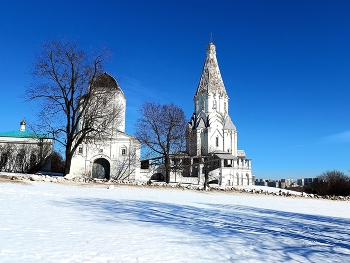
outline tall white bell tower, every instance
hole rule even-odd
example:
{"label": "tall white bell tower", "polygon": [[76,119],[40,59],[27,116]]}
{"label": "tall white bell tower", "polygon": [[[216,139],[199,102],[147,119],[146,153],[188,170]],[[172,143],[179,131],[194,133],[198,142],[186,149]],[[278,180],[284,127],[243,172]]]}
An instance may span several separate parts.
{"label": "tall white bell tower", "polygon": [[237,156],[237,132],[236,128],[228,114],[228,103],[229,99],[220,72],[216,56],[216,48],[212,41],[207,46],[206,53],[206,57],[198,86],[194,98],[194,111],[187,128],[187,152],[192,156],[197,156],[206,155],[212,152],[225,152],[230,153],[234,156]]}

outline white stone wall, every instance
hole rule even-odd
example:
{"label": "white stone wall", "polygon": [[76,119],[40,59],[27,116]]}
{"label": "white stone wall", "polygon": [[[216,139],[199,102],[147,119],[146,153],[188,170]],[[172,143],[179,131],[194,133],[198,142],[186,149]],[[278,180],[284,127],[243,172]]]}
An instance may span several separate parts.
{"label": "white stone wall", "polygon": [[[16,171],[16,159],[18,154],[21,154],[22,150],[24,155],[22,162],[30,163],[30,158],[33,153],[38,160],[41,158],[47,158],[52,152],[52,146],[53,144],[52,139],[25,138],[16,137],[0,137],[0,159],[3,154],[7,154],[7,163],[0,168],[5,171]],[[42,170],[49,171],[50,169],[50,164],[49,161],[44,167],[43,165]],[[10,147],[10,149],[7,148]]]}
{"label": "white stone wall", "polygon": [[72,164],[70,173],[75,175],[80,176],[84,175],[91,176],[91,172],[94,161],[99,158],[103,158],[107,160],[110,164],[110,175],[113,176],[116,174],[117,167],[125,158],[129,158],[133,155],[133,151],[136,151],[135,157],[137,163],[129,169],[136,170],[131,174],[132,178],[139,178],[140,168],[140,143],[134,137],[127,135],[123,133],[119,133],[114,139],[107,139],[103,141],[99,141],[94,143],[88,143],[86,142],[79,146],[72,160]]}
{"label": "white stone wall", "polygon": [[[209,172],[208,175],[209,182],[217,179],[220,186],[228,186],[249,185],[253,185],[253,178],[251,166],[251,160],[247,159],[243,157],[239,157],[232,160],[216,159],[211,159],[215,162],[218,162],[219,167]],[[176,172],[172,171],[170,174],[170,182],[177,183],[200,184],[201,186],[204,182],[204,173],[200,173],[203,171],[203,163],[198,165],[198,173],[195,174],[190,171],[187,176],[183,176],[181,169]],[[147,169],[141,169],[140,175],[140,181],[145,181],[150,180],[153,174],[160,173],[165,175],[165,171],[164,167],[159,165],[154,167],[151,166]],[[193,158],[197,158],[192,156],[190,162],[192,170],[195,165]],[[227,166],[225,166],[225,161]]]}

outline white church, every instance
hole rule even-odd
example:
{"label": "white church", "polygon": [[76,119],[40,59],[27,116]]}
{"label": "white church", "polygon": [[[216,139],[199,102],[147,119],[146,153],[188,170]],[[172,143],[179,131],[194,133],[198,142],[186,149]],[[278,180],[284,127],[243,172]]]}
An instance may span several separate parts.
{"label": "white church", "polygon": [[[219,68],[216,56],[216,46],[212,43],[207,44],[206,57],[198,86],[194,98],[194,111],[187,128],[187,138],[186,153],[181,156],[179,160],[179,156],[174,156],[173,164],[177,166],[179,162],[183,163],[183,169],[177,169],[171,175],[171,182],[203,184],[205,179],[204,174],[208,172],[209,182],[214,182],[222,186],[252,185],[254,180],[252,173],[251,159],[246,158],[245,152],[237,148],[238,143],[237,138],[237,130],[228,113],[229,109],[229,100]],[[152,166],[152,159],[143,163],[140,178],[149,178],[161,180],[165,170],[158,166]]]}
{"label": "white church", "polygon": [[[140,172],[140,150],[141,146],[136,137],[126,134],[125,129],[126,99],[123,92],[115,78],[105,72],[96,78],[93,84],[100,89],[108,89],[107,95],[113,97],[112,103],[118,106],[121,114],[116,122],[111,123],[110,131],[108,137],[91,140],[85,140],[77,149],[72,159],[70,174],[78,176],[84,175],[93,178],[100,179],[137,180]],[[113,105],[100,105],[102,110],[107,107],[113,107]]]}
{"label": "white church", "polygon": [[[172,163],[179,168],[171,172],[170,182],[194,184],[203,184],[206,174],[209,182],[216,183],[222,186],[251,185],[253,181],[251,159],[246,158],[245,152],[237,148],[238,143],[237,130],[229,115],[229,100],[219,68],[216,56],[216,46],[212,43],[208,43],[206,53],[206,57],[198,86],[194,98],[194,110],[186,131],[187,138],[186,149],[184,153],[174,155]],[[158,165],[154,165],[153,160],[145,160],[140,163],[140,142],[134,137],[125,133],[125,123],[126,101],[124,94],[116,80],[109,73],[104,73],[97,78],[95,82],[102,88],[111,89],[115,102],[123,106],[121,122],[116,123],[113,127],[112,136],[91,142],[87,140],[79,146],[72,160],[71,174],[84,175],[98,179],[110,179],[144,181],[149,180],[164,180],[164,168]]]}

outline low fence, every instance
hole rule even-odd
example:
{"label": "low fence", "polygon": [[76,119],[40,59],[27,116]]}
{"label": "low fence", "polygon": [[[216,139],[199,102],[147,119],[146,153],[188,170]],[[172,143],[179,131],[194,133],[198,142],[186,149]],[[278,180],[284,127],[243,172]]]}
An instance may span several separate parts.
{"label": "low fence", "polygon": [[195,184],[199,184],[199,178],[197,177],[179,177],[178,179],[177,177],[177,182],[182,183]]}

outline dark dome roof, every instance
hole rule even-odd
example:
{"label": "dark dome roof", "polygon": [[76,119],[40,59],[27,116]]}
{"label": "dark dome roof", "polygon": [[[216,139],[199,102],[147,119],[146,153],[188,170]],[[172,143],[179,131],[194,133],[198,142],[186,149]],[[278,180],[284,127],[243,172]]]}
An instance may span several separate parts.
{"label": "dark dome roof", "polygon": [[104,73],[98,76],[93,82],[92,86],[95,87],[107,88],[119,90],[121,91],[121,89],[115,78],[110,75],[106,72],[104,72]]}

